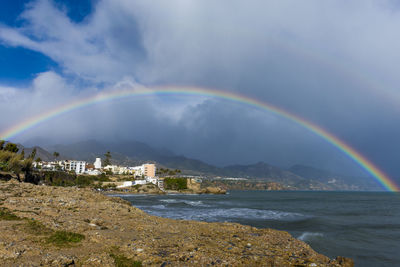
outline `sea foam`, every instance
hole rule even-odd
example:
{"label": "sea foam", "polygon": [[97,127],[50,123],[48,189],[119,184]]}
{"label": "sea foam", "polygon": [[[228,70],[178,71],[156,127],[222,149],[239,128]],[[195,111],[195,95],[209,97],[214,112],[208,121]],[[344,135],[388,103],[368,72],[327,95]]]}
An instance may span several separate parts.
{"label": "sea foam", "polygon": [[298,238],[300,240],[304,241],[308,241],[319,238],[323,237],[323,234],[322,233],[314,232],[305,232],[301,234]]}

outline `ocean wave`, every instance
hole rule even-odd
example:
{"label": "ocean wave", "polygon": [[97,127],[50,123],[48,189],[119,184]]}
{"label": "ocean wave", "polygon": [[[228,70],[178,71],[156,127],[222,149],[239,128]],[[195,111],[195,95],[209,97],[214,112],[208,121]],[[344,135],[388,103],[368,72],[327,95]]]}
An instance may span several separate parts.
{"label": "ocean wave", "polygon": [[176,203],[179,201],[176,199],[162,199],[158,201],[169,203]]}
{"label": "ocean wave", "polygon": [[192,201],[188,200],[170,199],[162,199],[159,201],[164,202],[170,204],[179,203],[183,203],[187,205],[198,207],[208,207],[210,206],[205,204],[201,201]]}
{"label": "ocean wave", "polygon": [[296,238],[303,241],[308,241],[319,238],[323,237],[323,234],[318,232],[306,232],[302,233],[299,237]]}
{"label": "ocean wave", "polygon": [[165,205],[155,205],[153,206],[152,207],[152,208],[157,209],[165,209],[166,208]]}
{"label": "ocean wave", "polygon": [[267,210],[254,209],[246,208],[232,208],[228,209],[217,209],[206,212],[211,216],[230,218],[256,219],[273,220],[280,220],[285,219],[290,220],[295,219],[300,217],[304,217],[304,215],[297,213],[285,212],[281,211]]}
{"label": "ocean wave", "polygon": [[264,220],[280,220],[291,221],[301,219],[306,216],[298,213],[293,213],[280,211],[266,210],[262,210],[245,208],[213,209],[202,208],[198,209],[188,208],[177,208],[155,209],[147,207],[145,210],[150,213],[157,216],[166,217],[177,219],[189,220],[208,221],[234,221],[237,219]]}

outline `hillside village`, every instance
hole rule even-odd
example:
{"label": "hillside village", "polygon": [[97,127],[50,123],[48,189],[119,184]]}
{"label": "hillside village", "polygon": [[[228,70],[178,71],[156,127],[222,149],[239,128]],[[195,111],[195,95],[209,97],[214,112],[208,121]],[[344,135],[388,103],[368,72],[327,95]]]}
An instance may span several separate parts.
{"label": "hillside village", "polygon": [[107,165],[103,167],[101,158],[96,158],[95,162],[91,164],[85,161],[69,160],[49,161],[51,162],[40,161],[32,163],[34,168],[44,171],[58,171],[73,172],[79,175],[91,175],[96,176],[105,173],[116,175],[128,175],[133,178],[128,181],[119,182],[116,188],[130,187],[136,185],[153,184],[158,186],[163,191],[163,180],[156,176],[156,165],[152,163],[146,163],[139,166],[130,167],[115,165]]}

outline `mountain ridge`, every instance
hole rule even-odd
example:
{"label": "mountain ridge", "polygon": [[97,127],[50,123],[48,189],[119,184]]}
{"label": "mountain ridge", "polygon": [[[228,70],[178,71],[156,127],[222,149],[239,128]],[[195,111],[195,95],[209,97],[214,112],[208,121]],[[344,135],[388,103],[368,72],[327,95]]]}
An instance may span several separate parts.
{"label": "mountain ridge", "polygon": [[[234,164],[223,167],[219,167],[209,164],[197,159],[189,158],[183,155],[177,155],[170,150],[154,148],[143,142],[136,141],[122,142],[103,142],[92,139],[78,142],[67,145],[59,145],[46,146],[44,151],[38,149],[38,156],[45,160],[52,157],[52,153],[46,151],[56,151],[60,153],[59,159],[68,159],[84,160],[88,162],[94,162],[96,157],[104,158],[104,154],[109,150],[112,155],[112,163],[124,165],[138,165],[147,162],[152,162],[156,163],[161,167],[176,169],[181,169],[183,174],[190,175],[199,175],[211,177],[237,177],[276,182],[292,187],[300,189],[341,190],[376,190],[376,184],[369,182],[360,182],[360,178],[334,174],[328,171],[318,169],[310,166],[302,165],[294,165],[288,169],[283,169],[261,161],[253,164]],[[25,151],[30,150],[27,147]],[[42,154],[47,156],[43,158]]]}

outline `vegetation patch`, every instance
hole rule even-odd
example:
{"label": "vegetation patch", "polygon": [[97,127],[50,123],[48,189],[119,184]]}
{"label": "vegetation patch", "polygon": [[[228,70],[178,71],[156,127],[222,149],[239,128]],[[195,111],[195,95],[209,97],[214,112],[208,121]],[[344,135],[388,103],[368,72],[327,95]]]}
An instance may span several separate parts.
{"label": "vegetation patch", "polygon": [[122,254],[121,253],[118,247],[112,247],[109,255],[114,259],[114,263],[116,267],[142,267],[142,263],[141,261],[137,261],[133,259],[128,258]]}
{"label": "vegetation patch", "polygon": [[24,229],[27,233],[39,236],[44,236],[53,233],[53,230],[48,228],[38,221],[36,220],[29,220],[27,224],[25,225]]}
{"label": "vegetation patch", "polygon": [[5,220],[12,221],[21,220],[21,218],[17,216],[7,209],[8,208],[1,207],[0,210],[0,220]]}
{"label": "vegetation patch", "polygon": [[59,247],[63,247],[78,243],[84,239],[85,237],[84,235],[76,233],[65,231],[57,231],[47,238],[47,243],[52,244],[53,244]]}
{"label": "vegetation patch", "polygon": [[164,188],[168,190],[183,190],[187,189],[187,179],[185,178],[172,178],[168,177],[164,179]]}

